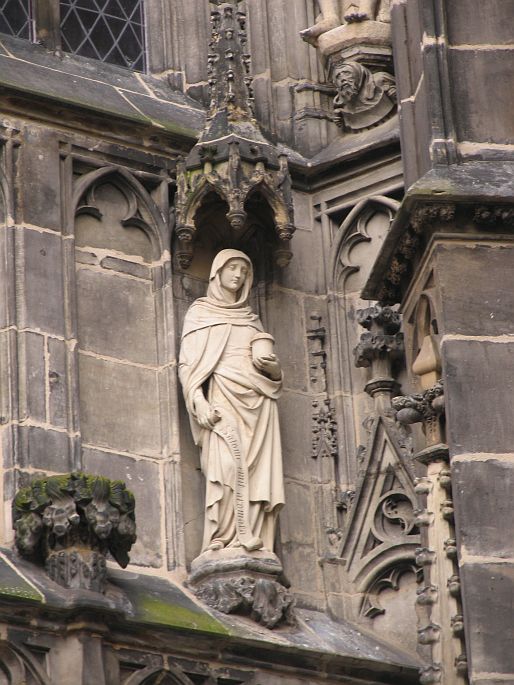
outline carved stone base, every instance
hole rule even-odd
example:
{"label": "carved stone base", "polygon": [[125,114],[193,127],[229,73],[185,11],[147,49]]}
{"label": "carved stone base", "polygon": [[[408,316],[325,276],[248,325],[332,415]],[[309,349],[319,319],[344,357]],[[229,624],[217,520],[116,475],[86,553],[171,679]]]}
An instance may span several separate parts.
{"label": "carved stone base", "polygon": [[66,588],[81,588],[98,592],[103,592],[105,588],[106,576],[106,565],[105,554],[87,549],[72,548],[50,553],[46,560],[45,565],[48,576],[55,582]]}
{"label": "carved stone base", "polygon": [[211,607],[226,614],[235,613],[249,616],[255,621],[268,628],[272,628],[282,622],[293,623],[293,597],[287,588],[289,583],[284,579],[282,566],[276,554],[266,551],[245,552],[242,548],[229,548],[215,551],[208,551],[202,554],[193,561],[188,584],[199,599]]}

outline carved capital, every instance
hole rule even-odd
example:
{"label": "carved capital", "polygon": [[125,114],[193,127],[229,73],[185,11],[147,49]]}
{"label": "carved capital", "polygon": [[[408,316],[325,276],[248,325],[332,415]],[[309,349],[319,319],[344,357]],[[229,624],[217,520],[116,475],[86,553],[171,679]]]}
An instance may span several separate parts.
{"label": "carved capital", "polygon": [[105,557],[109,551],[122,568],[126,567],[129,561],[128,553],[136,539],[135,510],[134,498],[121,481],[112,481],[103,477],[78,473],[73,473],[36,480],[28,487],[18,491],[12,504],[16,546],[21,555],[36,562],[44,562],[48,575],[56,582],[65,587],[103,591],[106,577]]}
{"label": "carved capital", "polygon": [[441,682],[442,674],[442,670],[440,665],[433,664],[425,668],[420,670],[420,685],[430,685]]}
{"label": "carved capital", "polygon": [[354,350],[355,364],[358,367],[371,367],[372,361],[382,354],[402,355],[404,348],[404,340],[403,333],[399,333],[392,335],[366,333],[361,335],[360,342]]}
{"label": "carved capital", "polygon": [[357,311],[357,322],[368,331],[361,335],[359,344],[353,349],[356,367],[371,368],[371,378],[365,386],[366,392],[375,399],[376,408],[382,413],[390,410],[391,397],[398,392],[399,386],[393,378],[393,361],[401,357],[404,352],[404,340],[403,333],[399,332],[401,325],[401,317],[399,313],[390,307],[377,304],[371,307]]}
{"label": "carved capital", "polygon": [[357,311],[357,321],[362,327],[368,330],[379,330],[385,334],[390,335],[394,335],[400,331],[401,325],[401,316],[399,312],[391,307],[379,304],[377,304],[371,307]]}

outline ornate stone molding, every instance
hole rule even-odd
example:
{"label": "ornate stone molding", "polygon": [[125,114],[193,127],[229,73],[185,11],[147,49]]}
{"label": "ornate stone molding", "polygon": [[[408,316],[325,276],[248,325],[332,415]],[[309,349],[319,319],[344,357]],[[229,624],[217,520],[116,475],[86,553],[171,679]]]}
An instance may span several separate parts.
{"label": "ornate stone molding", "polygon": [[307,337],[310,361],[310,380],[314,390],[319,394],[312,402],[313,413],[312,418],[312,449],[311,456],[315,459],[327,457],[337,458],[338,452],[338,428],[333,405],[327,391],[327,352],[325,348],[326,338],[326,328],[321,325],[322,317],[318,312],[313,312],[310,316],[313,326],[307,329]]}
{"label": "ornate stone molding", "polygon": [[481,206],[477,206],[474,211],[473,220],[479,225],[492,228],[499,225],[511,228],[514,224],[514,207],[511,205],[483,205]]}
{"label": "ornate stone molding", "polygon": [[410,278],[413,266],[413,261],[426,240],[426,235],[438,225],[447,225],[454,221],[456,213],[456,204],[447,202],[443,203],[432,202],[434,203],[420,203],[411,213],[409,223],[399,240],[393,255],[389,262],[389,266],[382,279],[382,284],[377,294],[377,299],[385,303],[392,304],[401,300],[402,285]]}
{"label": "ornate stone molding", "polygon": [[278,154],[263,136],[253,115],[253,97],[250,72],[250,56],[247,52],[246,17],[240,0],[225,2],[216,0],[211,12],[212,34],[208,64],[211,101],[205,129],[186,159],[177,164],[177,189],[175,201],[175,235],[177,239],[176,253],[181,268],[187,269],[192,262],[199,213],[215,197],[229,209],[225,211],[229,233],[225,242],[239,247],[249,229],[248,201],[258,194],[269,207],[275,232],[275,260],[280,267],[286,266],[292,257],[290,241],[295,230],[291,185],[287,156]]}
{"label": "ornate stone molding", "polygon": [[374,618],[387,612],[380,602],[380,595],[384,590],[391,589],[397,592],[400,588],[400,578],[406,573],[410,573],[417,574],[418,570],[413,561],[412,562],[400,563],[388,569],[375,580],[370,587],[364,598],[361,609],[361,613],[368,618]]}
{"label": "ornate stone molding", "polygon": [[313,408],[312,431],[312,451],[311,456],[315,459],[327,457],[337,458],[338,452],[338,428],[334,410],[328,397],[321,401],[314,400],[312,404]]}
{"label": "ornate stone molding", "polygon": [[130,560],[128,554],[136,538],[135,511],[134,497],[121,481],[112,481],[106,478],[82,473],[73,473],[36,480],[28,487],[18,491],[13,502],[13,525],[15,532],[15,544],[21,555],[35,562],[44,562],[47,573],[52,580],[67,588],[81,588],[101,592],[105,589],[106,573],[106,556],[109,552],[124,569]]}
{"label": "ornate stone molding", "polygon": [[195,559],[192,564],[188,584],[199,599],[214,609],[227,614],[240,614],[249,616],[253,620],[270,629],[282,623],[294,623],[294,600],[288,588],[288,584],[283,575],[282,565],[276,555],[268,551],[247,552],[239,548],[227,548],[216,552],[207,551]]}
{"label": "ornate stone molding", "polygon": [[426,546],[418,550],[417,561],[423,570],[424,588],[418,593],[417,602],[423,624],[418,633],[419,642],[429,648],[431,665],[420,672],[420,682],[448,682],[464,685],[467,681],[467,662],[464,652],[464,625],[462,614],[459,569],[455,536],[450,468],[448,451],[438,450],[433,452],[431,461],[427,461],[427,475],[416,480],[416,490],[422,506],[417,517],[425,522],[421,531],[422,541]]}

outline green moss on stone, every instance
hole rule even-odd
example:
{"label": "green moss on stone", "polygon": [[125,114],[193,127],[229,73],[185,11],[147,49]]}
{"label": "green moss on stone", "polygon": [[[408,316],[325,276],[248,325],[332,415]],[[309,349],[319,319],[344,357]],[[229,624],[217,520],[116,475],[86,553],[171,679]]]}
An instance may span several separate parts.
{"label": "green moss on stone", "polygon": [[186,607],[169,603],[154,596],[145,595],[141,595],[138,602],[137,607],[139,615],[138,619],[147,622],[179,628],[183,628],[222,635],[230,634],[226,627],[206,612],[203,612],[199,609],[195,611]]}

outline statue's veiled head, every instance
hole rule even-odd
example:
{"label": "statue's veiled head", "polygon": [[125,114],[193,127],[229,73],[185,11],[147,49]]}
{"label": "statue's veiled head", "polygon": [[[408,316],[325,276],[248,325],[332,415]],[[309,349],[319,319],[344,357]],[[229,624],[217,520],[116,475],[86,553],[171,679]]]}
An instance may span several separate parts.
{"label": "statue's veiled head", "polygon": [[243,307],[247,302],[253,282],[253,266],[248,256],[240,251],[232,249],[226,249],[219,252],[214,259],[211,269],[207,296],[223,306]]}

